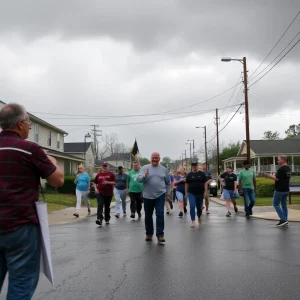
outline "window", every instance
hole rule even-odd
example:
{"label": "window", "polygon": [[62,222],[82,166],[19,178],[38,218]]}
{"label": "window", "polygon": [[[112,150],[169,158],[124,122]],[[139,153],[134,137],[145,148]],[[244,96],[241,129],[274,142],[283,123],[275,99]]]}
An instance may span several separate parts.
{"label": "window", "polygon": [[38,124],[34,124],[34,141],[37,143],[39,143],[39,125]]}
{"label": "window", "polygon": [[51,146],[52,133],[53,132],[49,131],[48,138],[48,146]]}
{"label": "window", "polygon": [[57,137],[57,147],[59,150],[60,146],[60,135],[58,132]]}

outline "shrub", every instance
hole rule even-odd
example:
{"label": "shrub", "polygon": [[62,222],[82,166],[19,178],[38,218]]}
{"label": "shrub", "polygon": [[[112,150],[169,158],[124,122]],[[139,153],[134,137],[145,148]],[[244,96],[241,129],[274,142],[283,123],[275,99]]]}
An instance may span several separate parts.
{"label": "shrub", "polygon": [[258,178],[256,179],[257,183],[256,193],[257,197],[272,197],[274,192],[274,180],[266,178]]}
{"label": "shrub", "polygon": [[68,194],[75,194],[75,191],[76,185],[74,184],[75,176],[69,175],[64,177],[64,184],[63,186],[58,188],[54,188],[47,183],[46,184],[46,189],[47,193],[52,193],[55,191],[59,192],[57,193]]}

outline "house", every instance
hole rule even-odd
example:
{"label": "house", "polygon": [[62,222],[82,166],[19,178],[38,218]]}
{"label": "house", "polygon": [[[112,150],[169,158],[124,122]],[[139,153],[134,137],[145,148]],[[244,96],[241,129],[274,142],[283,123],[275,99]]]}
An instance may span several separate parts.
{"label": "house", "polygon": [[[69,155],[75,156],[81,158],[82,161],[85,166],[86,171],[91,174],[93,174],[95,170],[95,151],[92,142],[74,142],[72,143],[64,143],[64,152],[68,154]],[[70,170],[70,174],[72,174],[76,173],[76,169],[72,168]]]}
{"label": "house", "polygon": [[[64,153],[64,138],[69,134],[61,129],[37,117],[30,113],[28,113],[32,124],[31,129],[29,132],[28,140],[36,143],[40,145],[45,151],[49,155],[53,156],[57,161],[58,165],[62,170],[65,174],[69,174],[69,168],[77,169],[78,165],[83,162],[80,157],[74,156]],[[0,108],[7,104],[1,101],[0,101]]]}
{"label": "house", "polygon": [[118,166],[122,166],[124,168],[124,172],[129,172],[127,171],[131,170],[132,162],[132,158],[131,153],[127,152],[129,153],[115,153],[113,154],[108,157],[104,158],[95,165],[98,167],[100,167],[102,162],[106,161],[107,162],[110,164],[110,168],[111,170],[118,167]]}
{"label": "house", "polygon": [[[254,169],[256,173],[261,173],[266,172],[271,173],[275,172],[278,168],[277,159],[278,156],[283,155],[287,156],[289,165],[291,166],[292,172],[300,172],[300,143],[299,138],[295,137],[297,138],[285,140],[250,140],[251,161],[251,165]],[[232,166],[235,172],[239,172],[243,168],[242,163],[246,159],[247,153],[246,141],[243,141],[241,145],[240,149],[236,157],[233,157],[223,160],[224,168],[225,170],[227,166]]]}

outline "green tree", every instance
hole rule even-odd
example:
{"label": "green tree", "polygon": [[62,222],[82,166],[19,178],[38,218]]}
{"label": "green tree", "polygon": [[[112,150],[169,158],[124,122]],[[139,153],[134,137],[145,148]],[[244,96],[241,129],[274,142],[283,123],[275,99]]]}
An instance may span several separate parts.
{"label": "green tree", "polygon": [[170,164],[172,160],[170,159],[172,158],[167,157],[163,157],[162,162],[161,160],[161,165],[165,166],[163,167],[168,167]]}
{"label": "green tree", "polygon": [[294,124],[289,126],[289,128],[285,131],[286,135],[286,138],[284,139],[291,139],[299,135],[300,135],[300,122],[298,125]]}
{"label": "green tree", "polygon": [[235,143],[233,142],[231,142],[220,151],[220,162],[225,159],[237,156],[238,151],[240,150],[241,144],[239,141]]}
{"label": "green tree", "polygon": [[266,131],[265,130],[264,135],[262,139],[265,140],[280,140],[280,136],[279,132],[275,131],[275,132],[270,131]]}
{"label": "green tree", "polygon": [[150,160],[146,158],[140,157],[139,156],[139,161],[142,167],[143,166],[149,164],[150,164]]}

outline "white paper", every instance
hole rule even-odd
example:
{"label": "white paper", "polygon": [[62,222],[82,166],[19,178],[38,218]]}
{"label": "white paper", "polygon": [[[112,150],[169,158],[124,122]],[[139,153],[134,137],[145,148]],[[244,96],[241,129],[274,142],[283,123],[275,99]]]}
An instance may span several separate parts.
{"label": "white paper", "polygon": [[36,202],[36,207],[40,225],[41,233],[41,251],[40,272],[45,274],[45,275],[52,284],[53,288],[54,287],[54,283],[53,272],[51,255],[50,238],[49,229],[48,216],[47,207],[47,203],[43,202]]}

